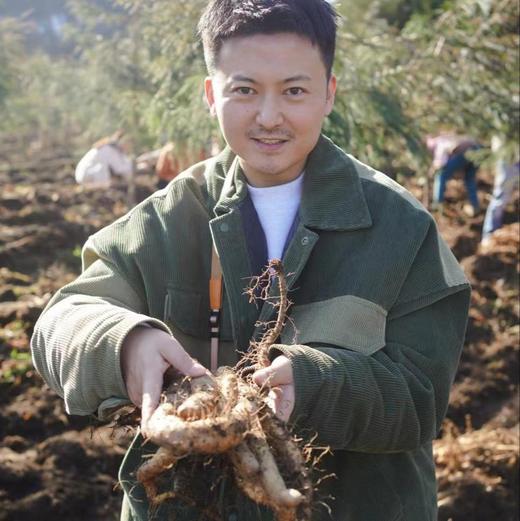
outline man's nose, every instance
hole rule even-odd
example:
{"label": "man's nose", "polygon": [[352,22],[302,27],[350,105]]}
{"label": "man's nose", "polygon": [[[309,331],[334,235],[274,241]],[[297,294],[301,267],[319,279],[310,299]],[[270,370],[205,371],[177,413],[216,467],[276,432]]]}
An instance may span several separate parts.
{"label": "man's nose", "polygon": [[278,100],[273,96],[265,95],[260,101],[256,117],[256,123],[263,128],[270,129],[280,126],[283,122],[284,117]]}

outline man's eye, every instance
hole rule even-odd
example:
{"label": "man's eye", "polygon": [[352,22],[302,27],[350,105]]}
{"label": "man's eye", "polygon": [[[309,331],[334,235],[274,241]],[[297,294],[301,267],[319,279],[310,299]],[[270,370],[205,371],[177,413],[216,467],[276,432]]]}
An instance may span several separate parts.
{"label": "man's eye", "polygon": [[292,87],[287,90],[287,92],[292,96],[296,96],[302,94],[303,94],[304,90],[300,87]]}
{"label": "man's eye", "polygon": [[252,88],[243,86],[244,87],[238,87],[233,90],[233,92],[243,95],[248,95],[253,93],[253,89]]}

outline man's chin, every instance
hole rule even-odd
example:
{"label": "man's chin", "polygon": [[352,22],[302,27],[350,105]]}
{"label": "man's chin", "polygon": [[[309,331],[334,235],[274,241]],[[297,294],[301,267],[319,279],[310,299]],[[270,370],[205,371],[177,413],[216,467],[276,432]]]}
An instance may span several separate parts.
{"label": "man's chin", "polygon": [[274,162],[266,161],[268,162],[250,161],[243,158],[239,155],[240,163],[243,170],[246,174],[250,173],[257,176],[275,176],[280,174],[284,172],[285,168],[281,165]]}

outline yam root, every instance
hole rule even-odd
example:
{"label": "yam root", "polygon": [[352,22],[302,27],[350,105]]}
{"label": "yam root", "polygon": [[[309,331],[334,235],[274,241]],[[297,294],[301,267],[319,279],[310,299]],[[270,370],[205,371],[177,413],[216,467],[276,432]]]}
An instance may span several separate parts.
{"label": "yam root", "polygon": [[165,405],[160,405],[153,414],[148,423],[146,433],[149,440],[160,446],[173,448],[177,453],[219,454],[225,452],[241,443],[248,429],[248,420],[245,407],[239,402],[231,412],[226,416],[207,418],[190,421],[186,421],[176,415],[169,414],[165,409]]}
{"label": "yam root", "polygon": [[200,377],[191,379],[190,383],[192,394],[176,409],[176,415],[182,419],[188,421],[199,420],[213,416],[213,412],[219,401],[219,390],[214,380],[205,375]]}
{"label": "yam root", "polygon": [[[165,499],[164,496],[162,498],[158,498],[156,479],[159,476],[174,466],[178,459],[178,457],[173,450],[165,447],[159,447],[156,453],[147,461],[141,465],[137,472],[137,479],[143,486],[146,492],[148,498],[152,504],[157,503]],[[173,492],[172,495],[167,497],[173,497]]]}
{"label": "yam root", "polygon": [[244,441],[232,450],[229,455],[236,472],[240,478],[248,480],[258,475],[260,471],[260,465],[254,453],[250,449],[245,439]]}
{"label": "yam root", "polygon": [[283,479],[280,474],[277,464],[265,438],[258,436],[253,436],[249,444],[259,463],[260,467],[260,477],[262,484],[267,496],[272,500],[272,504],[282,507],[296,507],[303,499],[302,494],[298,491],[294,489],[287,489]]}
{"label": "yam root", "polygon": [[[205,465],[222,473],[227,467],[235,479],[235,486],[250,499],[271,509],[279,521],[309,521],[312,502],[312,487],[302,450],[283,422],[277,418],[267,404],[265,391],[254,384],[242,362],[234,368],[220,367],[215,374],[184,380],[165,391],[162,402],[152,415],[146,427],[145,438],[159,446],[155,455],[140,466],[136,477],[142,484],[153,507],[166,500],[172,500],[196,507],[210,518],[219,519],[219,506],[203,502],[199,504],[191,495],[180,492],[172,483],[172,489],[159,495],[157,481],[162,474],[175,467],[174,474],[180,472],[184,461],[189,468],[192,458],[207,458]],[[244,359],[254,368],[264,367],[269,364],[268,353],[270,347],[280,335],[289,304],[283,268],[280,261],[273,261],[261,276],[268,284],[262,286],[266,299],[274,273],[278,281],[279,301],[275,306],[278,312],[274,326],[264,333],[260,342],[251,342],[250,351]],[[198,490],[197,474],[190,475],[187,490]]]}

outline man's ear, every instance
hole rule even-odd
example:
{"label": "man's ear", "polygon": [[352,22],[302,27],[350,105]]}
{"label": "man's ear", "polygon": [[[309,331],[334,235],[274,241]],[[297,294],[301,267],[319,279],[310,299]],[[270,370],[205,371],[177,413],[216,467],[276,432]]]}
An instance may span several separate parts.
{"label": "man's ear", "polygon": [[216,117],[215,99],[213,85],[213,79],[209,76],[205,78],[204,82],[205,98],[209,108],[211,116]]}
{"label": "man's ear", "polygon": [[325,114],[327,117],[332,111],[334,103],[337,84],[337,80],[335,75],[332,73],[327,85],[327,94]]}

